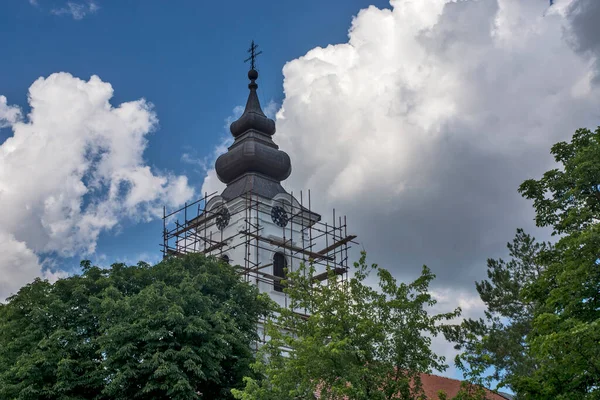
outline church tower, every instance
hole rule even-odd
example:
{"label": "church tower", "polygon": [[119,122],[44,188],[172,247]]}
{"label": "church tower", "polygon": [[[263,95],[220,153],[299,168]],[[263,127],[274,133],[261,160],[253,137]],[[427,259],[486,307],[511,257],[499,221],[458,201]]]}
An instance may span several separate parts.
{"label": "church tower", "polygon": [[165,257],[197,252],[218,257],[238,267],[246,282],[251,282],[282,306],[288,306],[283,283],[286,271],[294,270],[303,262],[312,262],[317,271],[313,279],[322,281],[328,279],[327,268],[332,269],[340,280],[347,277],[347,262],[349,245],[357,236],[347,234],[346,219],[332,213],[333,221],[323,222],[322,217],[310,208],[310,192],[296,196],[286,191],[280,183],[291,175],[292,165],[289,155],[281,150],[272,139],[276,131],[275,122],[266,116],[262,110],[257,93],[258,73],[254,67],[254,42],[252,48],[252,67],[248,73],[249,82],[248,86],[249,92],[244,112],[230,127],[235,142],[216,161],[215,169],[219,178],[226,186],[222,193],[209,195],[174,212],[164,214],[164,234],[163,253]]}

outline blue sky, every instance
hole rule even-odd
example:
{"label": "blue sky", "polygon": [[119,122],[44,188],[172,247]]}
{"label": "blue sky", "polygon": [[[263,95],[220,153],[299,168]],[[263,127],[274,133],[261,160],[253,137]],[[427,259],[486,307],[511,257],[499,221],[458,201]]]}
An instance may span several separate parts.
{"label": "blue sky", "polygon": [[[160,122],[158,130],[151,134],[144,158],[154,168],[188,175],[191,185],[200,190],[204,176],[198,169],[181,161],[181,154],[193,152],[200,158],[210,154],[224,132],[224,120],[231,115],[234,107],[245,103],[248,65],[243,63],[251,40],[255,39],[263,53],[258,60],[261,101],[266,105],[270,100],[280,103],[283,97],[281,69],[287,61],[299,57],[311,48],[345,41],[352,16],[371,3],[363,1],[248,2],[148,1],[97,1],[98,9],[78,20],[69,14],[56,15],[52,11],[66,7],[66,1],[39,0],[35,6],[26,0],[8,0],[0,14],[0,34],[5,38],[2,51],[4,62],[0,62],[0,91],[10,102],[27,110],[27,88],[39,77],[63,70],[86,81],[92,75],[98,75],[103,81],[111,83],[114,89],[113,105],[143,97],[153,104]],[[114,231],[102,233],[96,253],[107,255],[105,262],[121,260],[133,261],[139,255],[158,255],[162,224],[156,220],[149,223],[136,224],[124,222],[117,235]],[[0,142],[10,134],[9,129],[0,130]],[[78,257],[67,260],[70,265],[78,266]]]}
{"label": "blue sky", "polygon": [[[426,263],[437,276],[432,286],[441,312],[461,305],[464,316],[480,316],[483,309],[472,282],[486,278],[486,258],[506,257],[506,245],[520,227],[544,240],[549,233],[534,226],[532,206],[516,192],[520,183],[556,166],[548,151],[555,142],[569,139],[576,128],[600,125],[600,35],[597,26],[600,10],[597,0],[513,0],[269,1],[241,2],[74,0],[4,0],[0,8],[0,301],[36,276],[57,278],[43,270],[75,272],[82,257],[106,265],[118,261],[159,260],[162,224],[156,213],[162,204],[178,205],[202,190],[220,190],[209,162],[207,171],[181,157],[210,161],[227,136],[224,123],[247,98],[246,50],[254,39],[264,53],[258,59],[260,101],[277,113],[275,142],[292,157],[292,174],[283,186],[295,191],[311,189],[314,209],[326,216],[334,206],[338,215],[347,214],[351,233],[356,233],[370,260],[390,269],[398,279],[412,280]],[[452,357],[448,343],[434,342],[436,352]]]}

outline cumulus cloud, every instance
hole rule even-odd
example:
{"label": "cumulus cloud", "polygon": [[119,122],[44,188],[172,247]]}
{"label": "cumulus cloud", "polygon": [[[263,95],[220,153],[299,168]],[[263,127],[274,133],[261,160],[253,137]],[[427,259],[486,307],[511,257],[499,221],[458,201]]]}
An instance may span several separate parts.
{"label": "cumulus cloud", "polygon": [[[596,0],[556,0],[550,8],[548,0],[391,0],[389,9],[365,8],[352,20],[347,42],[314,49],[283,67],[285,97],[277,116],[277,133],[273,139],[291,156],[293,173],[284,186],[289,190],[311,189],[313,208],[325,215],[332,207],[348,216],[349,225],[369,254],[369,259],[392,270],[400,279],[412,279],[426,263],[437,275],[434,289],[441,297],[446,311],[462,303],[470,306],[466,315],[475,316],[483,311],[472,282],[485,278],[486,258],[504,256],[505,245],[520,226],[544,240],[548,232],[534,230],[532,205],[517,194],[518,184],[555,166],[548,149],[557,141],[569,139],[577,127],[597,127],[600,104],[600,90],[597,82],[600,37],[597,33],[600,8]],[[215,182],[214,170],[210,170],[205,185]],[[439,342],[435,347],[443,353],[450,345]]]}
{"label": "cumulus cloud", "polygon": [[[2,301],[9,295],[14,293],[16,289],[28,283],[35,277],[40,277],[54,283],[58,279],[68,276],[66,272],[52,268],[48,263],[42,262],[34,252],[29,248],[25,242],[16,240],[12,234],[0,230],[0,254],[2,258],[0,262],[0,301]],[[47,267],[42,271],[42,266]],[[12,268],[6,268],[6,266],[12,266]]]}
{"label": "cumulus cloud", "polygon": [[[74,20],[79,20],[83,19],[86,15],[92,14],[98,11],[100,7],[93,1],[89,1],[85,3],[67,2],[65,6],[60,8],[52,9],[50,13],[57,15],[66,15],[71,16]],[[32,2],[33,5],[37,5],[37,2]]]}
{"label": "cumulus cloud", "polygon": [[285,98],[277,117],[277,143],[292,156],[293,172],[286,185],[291,188],[312,188],[312,200],[325,210],[335,206],[349,215],[351,223],[371,257],[402,275],[417,270],[419,265],[428,264],[438,276],[438,282],[453,287],[472,287],[473,281],[484,276],[486,257],[500,255],[517,227],[532,228],[532,207],[516,193],[518,185],[527,178],[537,176],[554,164],[548,150],[553,143],[570,137],[577,127],[596,125],[600,99],[590,62],[575,51],[565,34],[571,29],[569,13],[548,12],[548,1],[491,0],[479,1],[391,1],[391,9],[368,8],[360,11],[352,22],[347,43],[312,49],[305,55],[286,64],[283,70]]}
{"label": "cumulus cloud", "polygon": [[[438,302],[432,307],[430,307],[428,311],[434,314],[447,313],[454,311],[459,306],[461,310],[461,314],[457,317],[444,322],[448,324],[460,324],[463,319],[477,319],[484,316],[485,305],[478,295],[468,288],[463,289],[459,288],[438,285],[438,287],[431,289],[432,297]],[[431,347],[437,355],[445,357],[445,361],[449,368],[444,371],[436,371],[439,373],[456,378],[462,378],[462,373],[458,370],[454,364],[454,360],[459,351],[454,350],[454,345],[448,342],[442,334],[432,338]]]}
{"label": "cumulus cloud", "polygon": [[571,0],[562,5],[560,12],[566,15],[569,22],[567,29],[570,41],[574,49],[585,57],[589,58],[594,65],[595,69],[595,81],[598,81],[600,74],[600,40],[597,39],[600,37],[600,27],[597,22],[600,17],[600,2],[593,0]]}
{"label": "cumulus cloud", "polygon": [[[548,149],[557,141],[569,138],[577,127],[597,125],[600,92],[594,80],[593,50],[600,42],[592,26],[576,18],[592,18],[597,8],[589,0],[556,0],[550,8],[548,1],[490,0],[434,0],[408,1],[392,0],[390,10],[371,7],[361,10],[352,22],[347,43],[312,49],[305,55],[286,64],[283,70],[285,99],[278,112],[276,142],[292,156],[293,174],[283,185],[290,190],[312,189],[314,205],[324,211],[334,206],[346,213],[370,255],[400,273],[408,273],[423,263],[430,265],[444,284],[472,287],[473,280],[484,276],[485,258],[501,254],[517,227],[533,229],[531,205],[517,194],[517,187],[524,179],[539,175],[554,164]],[[222,189],[211,168],[203,185],[213,190]]]}
{"label": "cumulus cloud", "polygon": [[[0,230],[0,250],[2,257],[0,280],[0,301],[4,300],[6,296],[12,293],[18,288],[27,283],[34,277],[40,275],[40,263],[38,258],[34,253],[24,242],[16,240],[13,235]],[[9,269],[3,266],[13,267]]]}
{"label": "cumulus cloud", "polygon": [[157,118],[150,104],[143,99],[124,103],[114,107],[110,103],[113,93],[113,87],[94,75],[86,82],[67,73],[57,73],[37,80],[30,86],[28,99],[31,110],[26,119],[19,119],[20,110],[6,105],[5,98],[0,97],[0,120],[11,125],[14,134],[0,145],[0,209],[5,210],[0,216],[0,240],[2,248],[0,259],[0,299],[15,291],[23,282],[41,274],[42,266],[38,256],[46,254],[69,256],[93,253],[100,233],[115,228],[122,220],[145,221],[161,216],[162,205],[177,206],[194,196],[186,177],[154,172],[144,163],[143,154],[147,144],[147,135],[157,127]]}
{"label": "cumulus cloud", "polygon": [[0,128],[4,128],[10,126],[19,120],[21,116],[21,112],[19,108],[15,106],[9,106],[7,103],[7,98],[0,95]]}
{"label": "cumulus cloud", "polygon": [[[427,0],[415,1],[392,0],[390,9],[368,8],[360,11],[352,22],[347,43],[312,49],[305,55],[286,64],[283,70],[285,98],[277,116],[277,141],[292,157],[293,170],[287,188],[312,188],[312,202],[325,211],[333,206],[349,215],[349,222],[372,259],[391,269],[399,278],[411,279],[425,263],[437,274],[434,290],[444,299],[439,306],[448,310],[462,302],[466,317],[480,315],[483,307],[477,300],[473,282],[485,277],[486,258],[501,256],[518,226],[534,231],[532,205],[517,194],[518,184],[554,166],[548,151],[553,143],[570,138],[576,128],[597,126],[600,92],[595,82],[595,59],[599,38],[589,13],[594,1],[559,1],[549,10],[547,1],[494,0],[474,1]],[[437,338],[433,348],[452,359],[453,352],[450,345]],[[543,240],[546,232],[536,232]]]}

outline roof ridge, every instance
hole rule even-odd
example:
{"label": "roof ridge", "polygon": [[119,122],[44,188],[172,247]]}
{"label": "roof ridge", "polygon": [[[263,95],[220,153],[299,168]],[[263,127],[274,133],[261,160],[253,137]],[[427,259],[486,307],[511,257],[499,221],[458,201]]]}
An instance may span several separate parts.
{"label": "roof ridge", "polygon": [[427,373],[422,372],[424,373],[420,373],[424,375],[434,376],[440,378],[446,379],[448,380],[460,382],[464,382],[465,380],[458,379],[454,378],[450,378],[445,376],[433,374]]}

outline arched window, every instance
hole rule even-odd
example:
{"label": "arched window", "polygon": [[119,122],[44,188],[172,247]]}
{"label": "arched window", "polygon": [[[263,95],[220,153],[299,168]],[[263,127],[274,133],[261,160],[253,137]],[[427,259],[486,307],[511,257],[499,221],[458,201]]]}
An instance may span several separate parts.
{"label": "arched window", "polygon": [[[280,278],[285,278],[285,270],[287,267],[287,262],[285,256],[281,253],[277,252],[279,253],[275,253],[273,260],[273,276]],[[279,292],[283,292],[284,285],[279,281],[274,281],[273,286],[275,291]]]}

